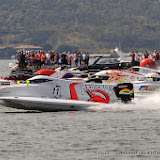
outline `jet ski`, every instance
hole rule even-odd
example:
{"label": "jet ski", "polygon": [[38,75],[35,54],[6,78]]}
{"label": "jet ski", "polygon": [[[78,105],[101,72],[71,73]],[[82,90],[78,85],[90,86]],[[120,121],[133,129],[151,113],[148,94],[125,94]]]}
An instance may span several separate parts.
{"label": "jet ski", "polygon": [[108,104],[118,102],[122,102],[127,103],[131,101],[134,97],[133,84],[129,83],[124,83],[115,85],[107,84],[103,84],[102,81],[95,81],[77,82],[70,80],[54,78],[49,76],[39,75],[29,79],[24,83],[17,85],[0,88],[0,100],[4,101],[6,106],[15,108],[20,109],[32,110],[45,111],[74,111],[88,109],[88,107],[96,105]]}

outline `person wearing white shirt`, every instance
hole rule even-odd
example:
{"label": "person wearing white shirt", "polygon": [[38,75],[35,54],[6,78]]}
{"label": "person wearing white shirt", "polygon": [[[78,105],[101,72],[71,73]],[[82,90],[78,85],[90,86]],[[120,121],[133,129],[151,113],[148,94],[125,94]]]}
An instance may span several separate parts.
{"label": "person wearing white shirt", "polygon": [[46,65],[49,66],[50,64],[50,53],[48,51],[46,54]]}
{"label": "person wearing white shirt", "polygon": [[140,64],[140,58],[137,50],[135,53],[135,60],[136,66],[139,66]]}

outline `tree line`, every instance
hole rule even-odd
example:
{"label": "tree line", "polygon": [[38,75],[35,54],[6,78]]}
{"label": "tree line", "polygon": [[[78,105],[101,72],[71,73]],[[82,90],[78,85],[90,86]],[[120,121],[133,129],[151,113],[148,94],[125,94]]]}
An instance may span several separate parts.
{"label": "tree line", "polygon": [[91,53],[106,53],[111,49],[119,46],[126,51],[137,50],[142,51],[146,50],[160,49],[160,37],[159,39],[160,31],[160,1],[158,0],[107,0],[58,0],[0,0],[0,46],[11,44],[17,45],[22,44],[29,44],[42,46],[44,50],[59,50],[61,47],[65,50],[64,46],[76,48],[80,50],[87,50]]}

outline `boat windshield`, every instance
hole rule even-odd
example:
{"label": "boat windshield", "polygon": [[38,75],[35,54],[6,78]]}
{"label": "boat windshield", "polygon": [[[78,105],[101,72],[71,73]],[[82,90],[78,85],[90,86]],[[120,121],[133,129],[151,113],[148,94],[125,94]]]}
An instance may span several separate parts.
{"label": "boat windshield", "polygon": [[109,76],[100,76],[92,75],[91,78],[98,78],[102,80],[108,80],[109,78]]}
{"label": "boat windshield", "polygon": [[[47,79],[32,79],[34,80],[29,80],[29,83],[35,84],[39,83],[43,83],[48,82],[53,80]],[[28,81],[23,82],[26,83],[28,83]]]}
{"label": "boat windshield", "polygon": [[102,83],[102,80],[98,78],[92,78],[88,80],[84,83]]}

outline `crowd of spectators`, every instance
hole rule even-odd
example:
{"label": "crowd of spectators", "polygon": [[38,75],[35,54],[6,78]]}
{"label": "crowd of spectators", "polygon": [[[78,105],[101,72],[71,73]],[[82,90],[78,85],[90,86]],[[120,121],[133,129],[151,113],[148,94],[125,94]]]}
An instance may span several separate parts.
{"label": "crowd of spectators", "polygon": [[81,66],[88,66],[89,62],[89,53],[87,52],[82,51],[72,52],[72,53],[68,51],[69,52],[56,53],[53,51],[46,51],[48,52],[40,51],[36,51],[30,50],[32,51],[21,51],[17,53],[17,57],[19,62],[19,68],[22,70],[26,69],[32,66],[33,67],[37,69],[39,69],[43,67],[54,68],[55,68],[60,65],[66,65],[74,67]]}
{"label": "crowd of spectators", "polygon": [[[21,51],[17,53],[17,57],[19,62],[19,66],[20,70],[22,70],[32,67],[36,69],[41,69],[42,67],[51,68],[55,68],[61,65],[66,65],[71,67],[84,66],[88,66],[89,62],[89,54],[88,52],[80,51],[72,52],[68,51],[68,52],[55,53],[53,50],[45,52],[43,51],[36,51],[32,50],[30,51]],[[139,51],[133,52],[132,51],[130,55],[131,57],[131,66],[139,66],[141,61],[144,59],[149,58],[158,63],[156,64],[160,64],[160,53],[156,50],[154,50],[154,52],[150,54],[146,50],[144,54],[137,52]]]}
{"label": "crowd of spectators", "polygon": [[147,58],[149,58],[153,60],[154,62],[155,60],[158,65],[160,64],[160,53],[156,50],[154,50],[154,52],[150,54],[149,55],[148,51],[144,51],[146,52],[144,54],[137,52],[139,51],[133,52],[132,51],[130,55],[131,57],[131,66],[139,66],[141,61]]}

